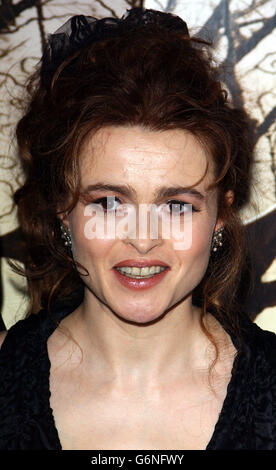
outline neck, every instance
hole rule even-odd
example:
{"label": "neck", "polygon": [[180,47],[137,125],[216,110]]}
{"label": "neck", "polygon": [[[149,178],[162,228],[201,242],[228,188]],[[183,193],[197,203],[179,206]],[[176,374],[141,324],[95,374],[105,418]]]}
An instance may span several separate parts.
{"label": "neck", "polygon": [[85,295],[82,303],[73,313],[71,332],[84,351],[84,360],[90,371],[97,376],[101,376],[106,380],[110,379],[114,385],[119,387],[130,383],[134,386],[136,382],[150,384],[167,380],[168,376],[187,374],[193,369],[204,366],[208,369],[208,364],[204,360],[207,344],[207,339],[201,330],[199,321],[200,309],[192,305],[190,296],[169,310],[155,321],[141,324],[126,321],[114,313],[105,305],[99,302],[97,298],[89,291]]}

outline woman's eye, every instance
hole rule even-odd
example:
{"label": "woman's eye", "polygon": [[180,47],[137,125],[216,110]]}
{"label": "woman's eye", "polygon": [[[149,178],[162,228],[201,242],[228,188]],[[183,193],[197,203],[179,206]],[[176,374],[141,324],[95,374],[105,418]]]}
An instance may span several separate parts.
{"label": "woman's eye", "polygon": [[170,212],[180,213],[182,215],[185,213],[190,212],[192,209],[192,212],[199,212],[199,209],[197,209],[190,203],[185,202],[176,200],[172,200],[167,203],[167,205],[171,207]]}
{"label": "woman's eye", "polygon": [[114,207],[115,200],[121,202],[118,197],[110,196],[107,197],[103,197],[93,201],[93,204],[101,205],[103,208],[104,212],[114,211],[115,210],[116,212],[117,207]]}
{"label": "woman's eye", "polygon": [[[99,198],[93,201],[93,204],[101,205],[104,211],[105,212],[109,212],[116,211],[121,203],[120,199],[118,197],[112,196],[109,196],[105,197]],[[183,214],[191,211],[192,209],[192,212],[199,212],[199,209],[196,209],[192,204],[181,201],[176,200],[172,200],[167,203],[167,207],[168,205],[170,207],[169,211],[171,214],[174,213],[180,213],[180,215],[184,215]],[[116,202],[120,203],[116,206]]]}

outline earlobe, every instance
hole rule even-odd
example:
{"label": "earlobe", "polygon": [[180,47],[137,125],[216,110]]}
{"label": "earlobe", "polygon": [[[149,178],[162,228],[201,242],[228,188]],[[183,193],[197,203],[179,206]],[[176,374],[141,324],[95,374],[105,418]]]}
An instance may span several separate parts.
{"label": "earlobe", "polygon": [[69,229],[69,225],[68,214],[65,212],[66,213],[59,211],[58,210],[56,215],[58,219],[60,222],[61,223],[67,228],[65,229]]}
{"label": "earlobe", "polygon": [[228,190],[225,195],[225,199],[226,199],[228,205],[232,205],[232,204],[234,200],[234,192],[232,190]]}
{"label": "earlobe", "polygon": [[217,220],[217,222],[214,228],[214,232],[213,232],[214,234],[220,230],[223,230],[224,226],[224,224],[222,220]]}
{"label": "earlobe", "polygon": [[[234,193],[232,190],[228,190],[225,194],[225,199],[227,203],[229,206],[232,205],[232,204],[234,200]],[[218,232],[219,230],[223,231],[224,226],[224,222],[222,219],[218,219],[214,228],[214,233]]]}

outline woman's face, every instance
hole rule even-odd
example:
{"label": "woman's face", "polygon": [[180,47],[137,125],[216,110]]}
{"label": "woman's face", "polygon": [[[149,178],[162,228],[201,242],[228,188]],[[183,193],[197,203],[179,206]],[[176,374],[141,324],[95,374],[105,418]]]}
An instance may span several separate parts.
{"label": "woman's face", "polygon": [[[203,277],[208,264],[213,233],[222,224],[217,219],[217,189],[207,192],[207,187],[214,177],[214,168],[210,159],[208,171],[203,180],[192,189],[201,194],[186,192],[156,196],[160,188],[185,187],[193,185],[203,176],[208,158],[206,152],[194,136],[181,130],[152,131],[139,127],[110,126],[100,130],[85,143],[80,156],[80,168],[82,189],[86,192],[86,198],[80,200],[64,222],[70,228],[72,240],[72,252],[75,260],[82,264],[88,271],[89,275],[81,277],[97,305],[104,308],[108,307],[122,319],[139,323],[147,322],[158,319],[162,314],[180,302],[191,302],[191,293]],[[113,213],[116,227],[123,214],[117,215],[113,212],[124,204],[136,211],[136,237],[119,238],[116,234],[110,238],[92,238],[87,236],[89,226],[92,216],[87,207],[93,202]],[[149,221],[145,238],[139,238],[139,212],[142,208],[141,204],[155,204],[158,213],[163,214],[166,220],[173,221],[172,209],[176,203],[180,204],[180,211],[186,213],[179,218],[181,229],[187,228],[182,238],[175,238],[173,234],[163,230],[159,221],[157,237],[151,239]],[[154,260],[154,266],[160,261],[169,267],[163,274],[152,276],[151,281],[128,278],[123,274],[118,273],[114,266],[127,260]],[[100,183],[127,187],[132,189],[132,194],[122,194],[114,190],[100,189],[87,191],[87,187]],[[175,243],[183,240],[192,235],[191,247],[180,249]],[[106,200],[107,195],[116,199]],[[193,213],[189,212],[189,207],[193,207]],[[154,279],[153,285],[146,285]],[[184,202],[193,206],[183,206]]]}

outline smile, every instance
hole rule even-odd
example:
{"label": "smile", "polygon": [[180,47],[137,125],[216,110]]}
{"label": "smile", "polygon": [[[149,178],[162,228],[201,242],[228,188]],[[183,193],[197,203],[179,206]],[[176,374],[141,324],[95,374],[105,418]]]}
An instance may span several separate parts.
{"label": "smile", "polygon": [[124,275],[131,278],[149,278],[158,274],[166,269],[166,267],[160,266],[152,266],[150,267],[141,267],[143,268],[135,267],[116,267],[117,270]]}
{"label": "smile", "polygon": [[[171,269],[168,267],[161,267],[154,266],[149,268],[142,268],[142,269],[134,267],[130,268],[116,268],[118,267],[112,269],[117,279],[123,286],[133,290],[142,290],[147,289],[153,287],[163,280],[166,275]],[[145,273],[141,275],[141,271],[147,269],[148,271],[142,271]],[[127,273],[126,269],[131,270]],[[149,270],[152,268],[152,271]]]}

